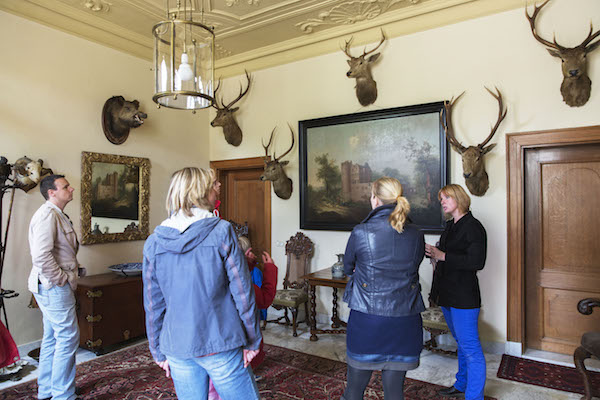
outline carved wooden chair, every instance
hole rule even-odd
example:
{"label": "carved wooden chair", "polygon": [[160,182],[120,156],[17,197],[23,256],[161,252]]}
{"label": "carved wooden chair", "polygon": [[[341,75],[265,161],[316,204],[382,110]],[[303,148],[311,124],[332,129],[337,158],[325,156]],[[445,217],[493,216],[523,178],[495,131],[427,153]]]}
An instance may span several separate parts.
{"label": "carved wooden chair", "polygon": [[249,238],[249,233],[248,222],[246,221],[243,225],[236,222],[232,220],[228,220],[232,226],[237,236],[237,237],[244,236]]}
{"label": "carved wooden chair", "polygon": [[[290,320],[288,316],[288,309],[292,312],[292,318],[293,336],[297,338],[297,326],[300,322],[304,322],[308,324],[309,315],[308,310],[308,283],[304,280],[300,280],[299,278],[309,273],[309,264],[314,252],[314,245],[312,241],[302,233],[298,232],[287,241],[285,249],[286,249],[287,260],[286,273],[283,284],[284,288],[277,291],[272,306],[278,310],[284,309],[284,315],[274,320],[267,320],[267,322],[275,322],[286,325],[290,325]],[[298,309],[304,303],[305,319],[302,321],[297,321]]]}
{"label": "carved wooden chair", "polygon": [[[600,358],[600,331],[596,331],[594,332],[588,332],[584,333],[581,339],[581,346],[576,349],[574,353],[574,362],[578,371],[581,373],[584,381],[585,395],[581,400],[591,400],[593,396],[600,397],[600,388],[596,387],[592,387],[590,377],[584,363],[584,360],[591,357]],[[600,298],[587,298],[580,301],[577,306],[578,311],[582,314],[587,315],[591,315],[594,307],[600,307]]]}

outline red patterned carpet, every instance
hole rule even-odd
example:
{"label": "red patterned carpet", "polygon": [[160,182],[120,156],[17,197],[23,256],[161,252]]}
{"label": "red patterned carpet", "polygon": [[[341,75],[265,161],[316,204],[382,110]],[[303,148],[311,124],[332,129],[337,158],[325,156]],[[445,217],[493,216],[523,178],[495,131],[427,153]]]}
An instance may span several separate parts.
{"label": "red patterned carpet", "polygon": [[[147,344],[143,343],[125,350],[114,353],[77,365],[77,385],[82,391],[81,397],[85,400],[173,400],[177,398],[171,380],[166,378],[162,370],[155,365],[147,348]],[[290,350],[276,346],[264,345],[267,354],[264,364],[255,372],[263,377],[258,383],[262,399],[273,400],[339,400],[345,385],[346,363],[339,362]],[[410,400],[441,399],[436,394],[440,386],[407,378],[405,389],[405,399]],[[0,400],[35,400],[37,384],[32,381],[0,391]],[[365,394],[365,400],[383,400],[383,393],[381,385],[381,376],[377,373],[373,378]]]}
{"label": "red patterned carpet", "polygon": [[[575,393],[584,394],[583,378],[576,368],[545,363],[504,354],[497,374],[499,378],[550,388]],[[591,382],[593,387],[600,387],[600,373],[589,371]]]}

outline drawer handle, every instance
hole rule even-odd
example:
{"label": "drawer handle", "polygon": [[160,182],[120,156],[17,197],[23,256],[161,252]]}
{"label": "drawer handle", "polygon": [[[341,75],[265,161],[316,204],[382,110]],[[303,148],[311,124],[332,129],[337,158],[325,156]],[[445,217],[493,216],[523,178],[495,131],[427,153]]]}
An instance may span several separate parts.
{"label": "drawer handle", "polygon": [[86,341],[86,345],[90,348],[98,347],[102,345],[102,341],[103,340],[99,339],[95,341],[88,340]]}
{"label": "drawer handle", "polygon": [[88,290],[87,292],[87,296],[90,298],[97,298],[101,297],[103,293],[101,292],[103,291],[99,290],[94,291]]}
{"label": "drawer handle", "polygon": [[89,315],[86,316],[86,319],[89,323],[98,322],[102,320],[102,315],[99,314],[95,316]]}
{"label": "drawer handle", "polygon": [[125,330],[124,332],[123,330],[123,336],[124,340],[129,340],[130,336],[130,332],[129,330]]}

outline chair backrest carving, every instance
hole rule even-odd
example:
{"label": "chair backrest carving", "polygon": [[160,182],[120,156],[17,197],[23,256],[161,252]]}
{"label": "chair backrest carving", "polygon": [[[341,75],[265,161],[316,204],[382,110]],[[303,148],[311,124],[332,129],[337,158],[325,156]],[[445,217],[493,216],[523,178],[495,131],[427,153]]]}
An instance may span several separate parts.
{"label": "chair backrest carving", "polygon": [[240,236],[245,236],[249,238],[249,233],[248,222],[246,221],[243,225],[236,222],[232,220],[228,220],[232,226],[236,235],[239,239]]}
{"label": "chair backrest carving", "polygon": [[304,280],[299,280],[300,277],[309,273],[309,262],[313,255],[314,251],[314,244],[309,238],[299,231],[287,241],[285,249],[286,249],[287,260],[286,275],[284,279],[284,289],[292,288],[295,289],[308,289],[308,283]]}

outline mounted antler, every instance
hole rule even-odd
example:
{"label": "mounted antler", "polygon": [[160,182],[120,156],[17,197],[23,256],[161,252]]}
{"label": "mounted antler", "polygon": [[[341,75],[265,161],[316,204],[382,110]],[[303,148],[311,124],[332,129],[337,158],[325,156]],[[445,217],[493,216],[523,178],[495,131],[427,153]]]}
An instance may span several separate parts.
{"label": "mounted antler", "polygon": [[217,110],[217,114],[211,123],[211,126],[216,127],[221,126],[227,142],[232,145],[239,146],[242,140],[242,132],[233,114],[240,108],[238,107],[231,108],[235,104],[246,95],[250,87],[251,82],[251,78],[248,72],[244,71],[247,79],[247,85],[245,89],[242,88],[242,84],[240,82],[240,92],[237,98],[226,105],[221,97],[220,104],[217,94],[221,84],[220,78],[214,92],[215,102],[211,105]]}
{"label": "mounted antler", "polygon": [[504,108],[501,92],[496,88],[497,95],[491,91],[486,86],[486,90],[497,100],[499,105],[499,112],[497,122],[492,128],[490,133],[485,140],[476,146],[465,147],[456,139],[451,122],[452,108],[457,101],[463,96],[464,92],[455,99],[453,97],[450,102],[444,102],[444,108],[446,119],[444,123],[443,114],[440,114],[440,120],[443,126],[446,137],[451,146],[462,156],[463,175],[468,189],[473,195],[480,196],[484,195],[489,186],[489,180],[482,157],[494,148],[496,144],[486,146],[495,134],[499,126],[506,116],[507,112]]}
{"label": "mounted antler", "polygon": [[268,160],[269,154],[269,148],[272,142],[276,127],[272,130],[268,144],[265,147],[264,142],[261,141],[262,145],[265,150],[265,167],[263,175],[261,175],[260,180],[264,181],[268,180],[273,182],[273,187],[276,195],[283,199],[289,199],[291,196],[293,188],[293,184],[292,180],[288,178],[283,169],[289,162],[280,160],[291,151],[294,146],[295,142],[293,130],[288,124],[291,133],[292,141],[290,148],[280,156],[277,158],[273,152],[273,160]]}
{"label": "mounted antler", "polygon": [[573,48],[563,47],[557,43],[555,36],[552,43],[538,35],[535,25],[536,18],[543,7],[547,5],[550,0],[547,0],[539,6],[534,4],[534,11],[530,16],[526,6],[525,13],[530,25],[532,33],[535,39],[545,46],[550,54],[555,57],[561,58],[562,64],[563,81],[561,85],[561,93],[565,102],[572,107],[576,107],[583,106],[589,99],[591,91],[591,81],[587,74],[587,64],[586,55],[592,51],[600,45],[600,41],[590,44],[595,39],[600,36],[600,30],[594,33],[592,24],[590,24],[590,31],[587,37],[580,45]]}
{"label": "mounted antler", "polygon": [[353,38],[345,42],[345,46],[342,50],[349,58],[348,63],[351,69],[346,73],[347,77],[356,79],[356,94],[359,101],[362,106],[366,106],[374,103],[377,98],[377,85],[372,76],[371,69],[371,64],[375,62],[379,57],[381,53],[377,53],[365,60],[368,55],[376,51],[384,42],[386,38],[383,29],[381,32],[382,36],[380,41],[375,48],[369,51],[365,48],[362,55],[358,57],[353,57],[350,53],[350,45]]}

